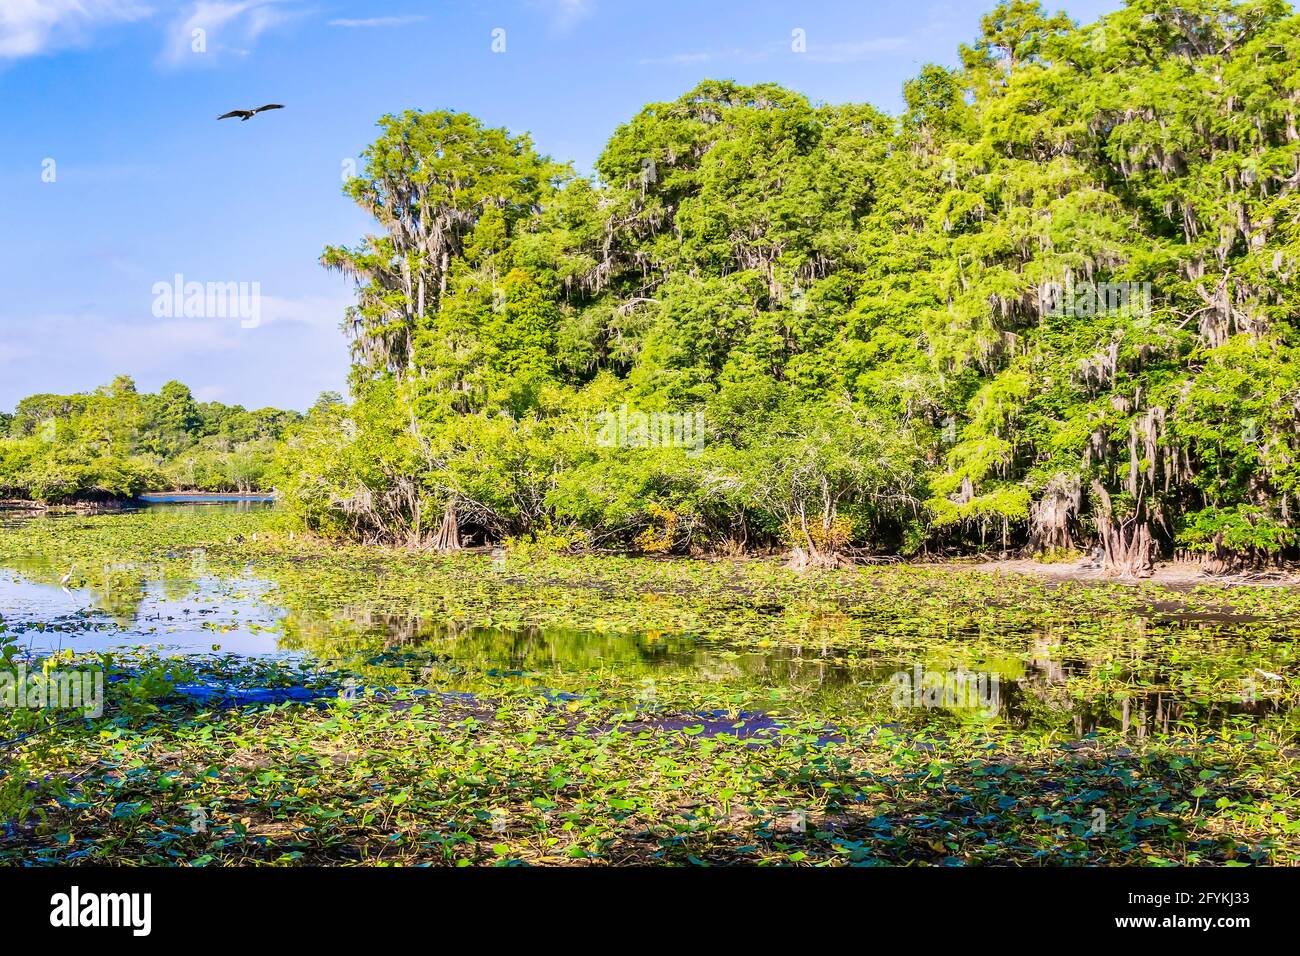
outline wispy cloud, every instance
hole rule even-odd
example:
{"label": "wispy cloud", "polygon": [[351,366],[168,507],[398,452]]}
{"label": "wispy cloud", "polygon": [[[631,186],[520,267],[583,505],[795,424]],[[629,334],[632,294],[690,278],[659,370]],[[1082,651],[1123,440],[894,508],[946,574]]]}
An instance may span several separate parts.
{"label": "wispy cloud", "polygon": [[128,22],[144,18],[151,14],[151,9],[136,0],[0,0],[0,60],[15,59],[42,54],[60,47],[86,42],[94,30],[107,24]]}
{"label": "wispy cloud", "polygon": [[262,324],[291,323],[310,326],[323,331],[339,331],[347,308],[355,304],[355,297],[349,292],[336,296],[311,295],[294,298],[263,296],[261,300]]}
{"label": "wispy cloud", "polygon": [[198,0],[187,5],[170,26],[160,60],[166,66],[201,65],[225,54],[246,55],[254,43],[266,30],[303,14],[291,6],[296,0]]}
{"label": "wispy cloud", "polygon": [[908,48],[911,40],[904,36],[890,36],[858,41],[839,41],[821,45],[810,43],[806,54],[811,61],[829,63],[841,63],[859,61],[883,54],[895,52]]}
{"label": "wispy cloud", "polygon": [[0,365],[26,358],[32,354],[29,349],[6,343],[0,341]]}
{"label": "wispy cloud", "polygon": [[641,58],[638,63],[642,65],[683,66],[724,61],[739,62],[750,62],[765,59],[769,54],[763,51],[736,48],[728,50],[683,52],[661,56]]}
{"label": "wispy cloud", "polygon": [[698,52],[680,53],[657,57],[647,57],[639,59],[638,63],[645,65],[685,65],[710,62],[715,58],[715,54],[702,51]]}
{"label": "wispy cloud", "polygon": [[[22,396],[43,391],[72,392],[92,389],[120,373],[131,374],[145,388],[153,388],[172,377],[190,384],[202,401],[229,397],[254,407],[267,404],[305,408],[322,389],[342,390],[346,381],[348,348],[339,326],[345,309],[354,300],[350,293],[305,295],[292,298],[262,296],[262,324],[249,330],[233,319],[149,318],[148,303],[132,317],[108,312],[71,312],[24,314],[22,320],[0,315],[0,408],[10,410]],[[284,376],[284,368],[299,366],[295,376]]]}
{"label": "wispy cloud", "polygon": [[[817,63],[848,63],[907,49],[913,41],[907,36],[890,36],[857,41],[838,41],[820,44],[810,40],[806,52],[797,55]],[[682,52],[660,56],[642,58],[637,62],[642,65],[673,66],[685,66],[708,63],[757,62],[783,55],[795,55],[788,45],[778,43],[762,48],[734,48],[722,50]]]}
{"label": "wispy cloud", "polygon": [[328,25],[333,27],[352,28],[368,28],[391,27],[411,24],[428,20],[427,16],[421,15],[403,15],[401,16],[385,16],[361,19],[355,19],[341,18],[328,21]]}
{"label": "wispy cloud", "polygon": [[569,29],[592,14],[596,6],[596,0],[532,0],[534,6],[540,7],[548,14],[553,28],[561,32]]}

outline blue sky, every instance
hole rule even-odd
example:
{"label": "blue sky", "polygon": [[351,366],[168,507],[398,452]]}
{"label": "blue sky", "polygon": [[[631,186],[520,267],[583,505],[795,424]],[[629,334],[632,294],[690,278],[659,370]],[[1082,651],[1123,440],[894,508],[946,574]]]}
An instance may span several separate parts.
{"label": "blue sky", "polygon": [[[646,103],[674,98],[705,77],[778,82],[823,102],[865,101],[896,112],[902,83],[927,62],[952,63],[994,0],[784,0],[424,0],[0,0],[0,410],[30,393],[87,391],[125,372],[147,391],[174,377],[188,383],[200,399],[304,409],[324,389],[344,390],[348,347],[338,325],[351,296],[349,284],[316,264],[323,245],[354,242],[373,227],[340,192],[344,164],[367,146],[379,115],[408,108],[462,110],[515,132],[530,131],[540,150],[587,172],[611,132]],[[155,283],[259,283],[261,320],[155,315]],[[1121,5],[1121,0],[1065,0],[1051,5],[1085,22]],[[287,106],[249,121],[214,121],[220,113],[272,102]],[[790,50],[794,29],[806,31],[806,53]],[[504,30],[505,52],[493,53],[493,30]]]}

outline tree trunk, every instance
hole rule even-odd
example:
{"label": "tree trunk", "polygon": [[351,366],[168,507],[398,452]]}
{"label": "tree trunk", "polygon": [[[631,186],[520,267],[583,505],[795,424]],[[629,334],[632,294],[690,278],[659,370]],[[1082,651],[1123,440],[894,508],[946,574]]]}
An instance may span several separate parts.
{"label": "tree trunk", "polygon": [[1040,500],[1031,506],[1031,546],[1036,552],[1073,551],[1076,545],[1072,530],[1072,524],[1081,507],[1082,499],[1081,484],[1079,479],[1057,476],[1048,483]]}
{"label": "tree trunk", "polygon": [[1152,533],[1144,490],[1139,494],[1133,515],[1121,520],[1115,515],[1110,495],[1100,482],[1093,480],[1092,491],[1097,503],[1097,526],[1104,554],[1104,571],[1107,575],[1140,578],[1150,577],[1154,571],[1155,543]]}
{"label": "tree trunk", "polygon": [[435,541],[435,549],[445,552],[461,549],[459,525],[454,499],[448,503],[440,530]]}

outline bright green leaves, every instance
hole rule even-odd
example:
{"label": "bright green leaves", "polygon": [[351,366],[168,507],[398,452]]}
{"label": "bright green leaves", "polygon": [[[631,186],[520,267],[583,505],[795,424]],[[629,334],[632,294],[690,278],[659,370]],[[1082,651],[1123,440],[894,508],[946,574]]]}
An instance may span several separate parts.
{"label": "bright green leaves", "polygon": [[472,116],[446,111],[427,113],[409,111],[380,119],[381,137],[365,151],[366,171],[348,181],[344,191],[383,226],[388,235],[369,238],[358,248],[326,248],[321,264],[355,278],[358,284],[358,304],[353,316],[354,354],[364,375],[407,372],[414,361],[415,334],[436,311],[451,282],[468,267],[485,273],[491,298],[493,278],[509,270],[509,236],[533,216],[543,200],[569,172],[537,154],[527,136],[511,137],[505,130],[486,128]]}

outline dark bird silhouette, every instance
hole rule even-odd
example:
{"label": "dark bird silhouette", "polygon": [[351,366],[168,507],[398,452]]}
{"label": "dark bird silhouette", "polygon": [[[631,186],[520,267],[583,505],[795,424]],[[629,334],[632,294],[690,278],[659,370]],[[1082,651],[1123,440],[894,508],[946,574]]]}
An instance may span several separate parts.
{"label": "dark bird silhouette", "polygon": [[218,117],[218,120],[223,120],[228,118],[239,117],[243,121],[247,121],[260,112],[284,108],[283,104],[267,104],[256,109],[250,110],[234,110],[222,115]]}

